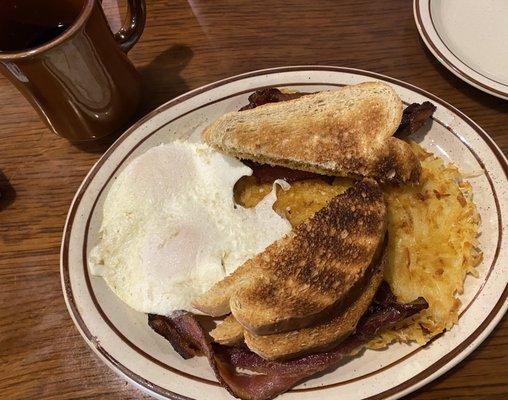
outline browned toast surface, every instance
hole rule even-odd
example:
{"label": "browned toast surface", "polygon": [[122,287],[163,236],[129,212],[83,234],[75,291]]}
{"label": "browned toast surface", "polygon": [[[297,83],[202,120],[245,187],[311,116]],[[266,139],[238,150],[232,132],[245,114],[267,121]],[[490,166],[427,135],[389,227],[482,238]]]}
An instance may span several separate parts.
{"label": "browned toast surface", "polygon": [[334,347],[351,334],[354,330],[359,320],[369,307],[375,294],[383,279],[383,273],[387,255],[385,250],[380,263],[366,279],[356,292],[342,307],[335,316],[316,325],[298,330],[270,335],[254,335],[248,331],[230,315],[218,326],[209,333],[216,342],[225,345],[238,345],[243,342],[254,352],[264,358],[269,360],[293,358],[318,351],[324,351]]}
{"label": "browned toast surface", "polygon": [[382,194],[377,183],[371,180],[364,180],[355,184],[345,192],[337,196],[326,206],[283,238],[275,242],[261,253],[246,262],[237,271],[194,300],[195,307],[208,314],[217,315],[217,311],[226,314],[230,310],[239,323],[254,334],[270,334],[303,328],[323,319],[345,298],[351,290],[377,262],[381,252],[386,225],[386,208]]}
{"label": "browned toast surface", "polygon": [[266,104],[250,110],[227,113],[210,125],[203,133],[203,140],[219,150],[239,158],[252,160],[261,163],[335,176],[372,177],[378,180],[397,183],[418,181],[421,169],[417,158],[407,143],[392,136],[399,126],[402,115],[402,101],[390,86],[380,82],[367,82],[356,85],[346,86],[337,90],[311,94],[295,99],[283,102]]}
{"label": "browned toast surface", "polygon": [[[244,332],[244,339],[247,346],[254,352],[266,359],[272,360],[277,359],[287,359],[319,351],[324,351],[333,348],[353,332],[359,320],[368,308],[383,278],[383,265],[379,265],[369,276],[366,283],[348,303],[337,316],[313,326],[293,331],[269,335],[257,336],[248,331]],[[386,258],[383,257],[383,264]]]}
{"label": "browned toast surface", "polygon": [[223,323],[210,332],[211,335],[216,342],[225,345],[238,345],[244,342],[254,352],[264,358],[269,360],[293,358],[318,351],[324,351],[334,347],[351,334],[354,330],[359,320],[369,307],[376,292],[382,282],[384,265],[386,261],[386,252],[381,263],[368,278],[364,285],[358,290],[358,294],[346,304],[338,314],[330,319],[313,326],[293,331],[278,334],[257,336],[245,330],[241,324],[230,314]]}

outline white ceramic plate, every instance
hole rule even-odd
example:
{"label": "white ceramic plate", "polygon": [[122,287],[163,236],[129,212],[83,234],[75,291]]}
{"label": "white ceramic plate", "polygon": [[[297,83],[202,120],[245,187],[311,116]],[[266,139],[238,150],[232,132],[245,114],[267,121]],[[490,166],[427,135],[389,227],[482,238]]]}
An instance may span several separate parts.
{"label": "white ceramic plate", "polygon": [[470,180],[475,190],[475,197],[483,222],[481,244],[485,257],[479,268],[480,278],[467,277],[459,324],[423,348],[412,345],[393,345],[384,351],[370,351],[329,373],[307,381],[280,397],[286,399],[365,399],[397,398],[436,378],[458,363],[483,341],[503,315],[507,307],[508,250],[507,235],[508,206],[507,161],[500,150],[482,129],[462,113],[438,98],[404,82],[369,72],[347,68],[314,66],[310,67],[287,67],[253,72],[223,80],[192,91],[169,102],[151,113],[121,136],[90,171],[78,191],[71,206],[65,228],[61,253],[61,269],[63,290],[69,311],[77,327],[91,348],[114,370],[155,397],[175,399],[231,399],[230,395],[218,385],[205,357],[184,361],[163,338],[151,331],[147,324],[147,316],[129,308],[111,292],[102,279],[89,275],[86,255],[97,240],[104,198],[111,183],[128,162],[152,146],[187,137],[227,111],[236,110],[247,103],[248,94],[265,86],[284,86],[303,91],[317,91],[372,80],[386,81],[394,87],[405,103],[431,101],[438,107],[432,120],[417,139],[429,150],[448,160],[452,160],[465,172],[477,173],[484,169],[486,173]]}
{"label": "white ceramic plate", "polygon": [[440,62],[453,73],[470,84],[486,92],[508,100],[508,0],[414,0],[414,15],[417,27],[423,40],[429,49]]}

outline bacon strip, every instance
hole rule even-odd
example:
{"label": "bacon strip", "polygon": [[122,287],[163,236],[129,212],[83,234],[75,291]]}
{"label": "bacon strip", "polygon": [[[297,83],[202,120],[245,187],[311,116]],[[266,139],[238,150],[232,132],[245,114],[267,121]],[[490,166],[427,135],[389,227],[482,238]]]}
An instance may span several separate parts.
{"label": "bacon strip", "polygon": [[402,119],[400,124],[396,132],[395,131],[395,136],[402,138],[406,137],[418,131],[433,114],[437,107],[431,103],[426,101],[421,104],[417,103],[413,103],[408,106],[404,109]]}
{"label": "bacon strip", "polygon": [[310,93],[304,92],[286,93],[282,92],[278,89],[272,87],[258,90],[251,94],[248,99],[249,103],[238,111],[242,111],[255,108],[262,105],[269,103],[274,103],[284,101],[292,100],[303,96]]}
{"label": "bacon strip", "polygon": [[[422,297],[408,304],[398,304],[385,282],[378,291],[372,305],[357,326],[356,332],[334,349],[329,351],[317,353],[285,361],[267,361],[244,347],[228,347],[213,343],[192,314],[183,312],[169,317],[149,315],[149,325],[158,333],[166,338],[176,350],[182,347],[181,340],[188,340],[192,348],[199,346],[199,352],[207,357],[220,384],[234,396],[247,400],[269,400],[288,390],[303,380],[337,366],[342,361],[360,351],[365,343],[382,331],[428,307],[427,303]],[[245,370],[255,373],[249,375]],[[164,328],[171,325],[169,331]]]}
{"label": "bacon strip", "polygon": [[206,333],[192,315],[186,312],[175,312],[171,317],[164,317],[152,314],[148,314],[148,325],[155,331],[167,339],[170,343],[175,351],[184,359],[189,359],[195,356],[206,355],[203,350],[203,344],[208,340]]}
{"label": "bacon strip", "polygon": [[298,181],[309,179],[321,179],[330,184],[333,182],[334,177],[327,176],[305,171],[297,170],[279,166],[273,166],[265,164],[261,164],[248,160],[242,160],[242,162],[253,170],[253,176],[256,177],[258,183],[272,183],[278,179],[284,179],[286,182],[291,183]]}

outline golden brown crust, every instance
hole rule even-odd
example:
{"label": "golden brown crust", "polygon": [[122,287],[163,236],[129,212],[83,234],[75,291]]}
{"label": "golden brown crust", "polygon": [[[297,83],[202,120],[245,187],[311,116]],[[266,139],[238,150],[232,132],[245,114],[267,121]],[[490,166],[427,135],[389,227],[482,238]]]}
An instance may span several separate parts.
{"label": "golden brown crust", "polygon": [[214,339],[214,341],[220,344],[230,346],[236,345],[242,343],[244,338],[244,330],[243,326],[238,323],[232,315],[227,316],[223,322],[210,332],[210,336]]}
{"label": "golden brown crust", "polygon": [[402,114],[402,102],[390,86],[379,82],[368,82],[342,88],[338,90],[313,94],[285,102],[266,104],[251,110],[229,113],[221,117],[203,132],[203,140],[219,150],[237,157],[272,165],[278,165],[332,176],[371,177],[381,181],[398,183],[419,181],[420,165],[407,143],[392,136],[399,125]]}

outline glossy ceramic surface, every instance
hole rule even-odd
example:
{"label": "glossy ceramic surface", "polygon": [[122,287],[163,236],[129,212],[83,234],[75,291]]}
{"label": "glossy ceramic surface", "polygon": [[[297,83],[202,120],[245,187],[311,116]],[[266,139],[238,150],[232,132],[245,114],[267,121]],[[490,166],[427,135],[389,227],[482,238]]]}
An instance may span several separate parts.
{"label": "glossy ceramic surface", "polygon": [[443,65],[460,78],[483,91],[508,100],[508,2],[504,0],[414,0],[414,14],[416,23],[421,36],[428,48]]}
{"label": "glossy ceramic surface", "polygon": [[82,12],[67,31],[48,43],[36,48],[12,53],[0,52],[0,70],[29,101],[53,132],[73,142],[87,141],[103,137],[117,131],[126,125],[136,109],[140,100],[141,90],[140,76],[125,54],[140,36],[144,25],[144,1],[130,0],[131,12],[126,24],[115,37],[111,31],[98,0],[72,0],[82,6]]}

